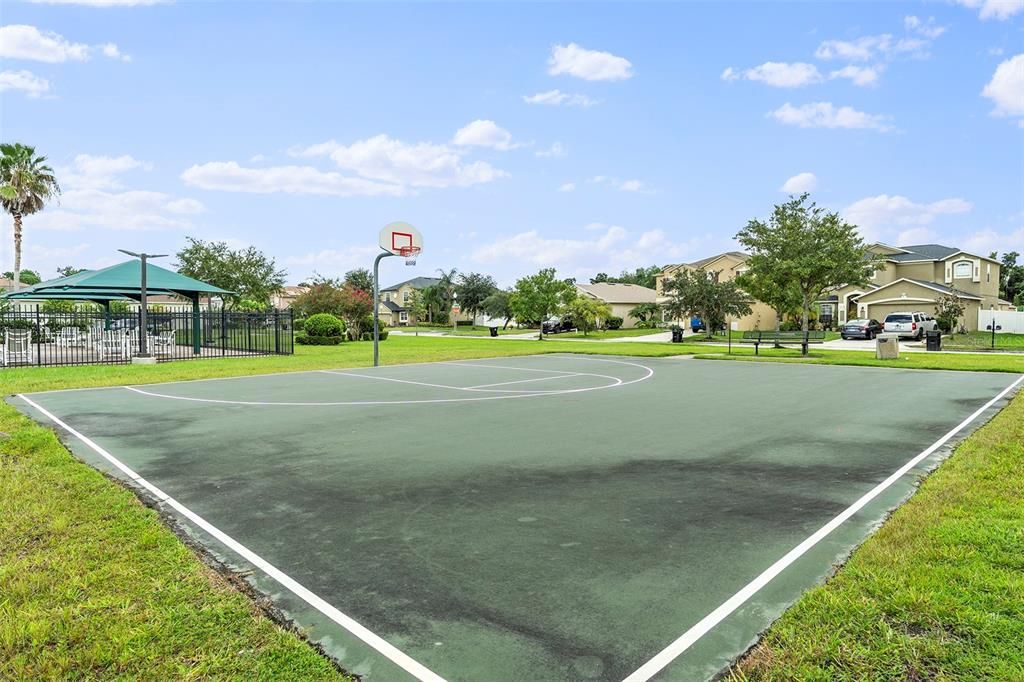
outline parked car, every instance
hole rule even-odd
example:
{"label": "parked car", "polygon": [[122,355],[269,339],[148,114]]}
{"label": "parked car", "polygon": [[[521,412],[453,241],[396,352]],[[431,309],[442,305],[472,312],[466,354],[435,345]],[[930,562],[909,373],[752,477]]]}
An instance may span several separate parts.
{"label": "parked car", "polygon": [[901,337],[908,337],[920,340],[924,336],[925,332],[937,329],[937,323],[932,317],[921,312],[897,312],[887,315],[883,325],[885,333],[895,333]]}
{"label": "parked car", "polygon": [[840,329],[841,338],[845,340],[857,338],[872,339],[883,331],[883,325],[875,319],[854,319],[846,322]]}
{"label": "parked car", "polygon": [[546,334],[553,334],[567,331],[571,331],[574,327],[571,318],[567,317],[556,317],[552,317],[542,323],[542,331]]}

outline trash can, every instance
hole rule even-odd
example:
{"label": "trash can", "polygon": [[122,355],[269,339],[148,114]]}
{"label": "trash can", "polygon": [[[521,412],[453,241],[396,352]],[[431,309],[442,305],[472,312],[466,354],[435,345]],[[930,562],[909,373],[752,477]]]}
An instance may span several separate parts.
{"label": "trash can", "polygon": [[881,334],[876,337],[876,359],[899,359],[899,339],[898,334]]}
{"label": "trash can", "polygon": [[495,324],[495,326],[490,326],[489,328],[490,336],[493,337],[497,337],[498,335],[498,328]]}
{"label": "trash can", "polygon": [[671,343],[681,343],[683,340],[683,331],[682,327],[676,326],[671,327]]}
{"label": "trash can", "polygon": [[926,351],[941,351],[941,331],[936,330],[926,332]]}

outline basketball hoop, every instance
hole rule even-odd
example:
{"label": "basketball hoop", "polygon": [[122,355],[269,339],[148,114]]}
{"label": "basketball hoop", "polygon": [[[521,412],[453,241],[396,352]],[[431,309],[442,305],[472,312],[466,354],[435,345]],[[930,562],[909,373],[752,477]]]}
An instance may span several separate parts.
{"label": "basketball hoop", "polygon": [[398,255],[405,258],[405,264],[408,266],[415,266],[417,261],[417,256],[421,251],[421,247],[413,246],[402,246],[397,249]]}

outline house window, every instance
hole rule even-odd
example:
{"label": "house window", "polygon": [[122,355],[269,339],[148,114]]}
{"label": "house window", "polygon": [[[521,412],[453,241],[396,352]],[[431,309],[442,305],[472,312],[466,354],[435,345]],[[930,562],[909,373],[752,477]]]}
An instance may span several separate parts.
{"label": "house window", "polygon": [[954,274],[954,278],[959,279],[969,279],[972,277],[973,271],[972,263],[968,261],[959,261],[953,265]]}
{"label": "house window", "polygon": [[408,321],[408,313],[405,311],[401,311],[399,314],[399,321],[403,323],[407,323]]}
{"label": "house window", "polygon": [[384,297],[386,302],[390,302],[391,301],[391,297],[390,292],[385,292]]}
{"label": "house window", "polygon": [[406,290],[403,294],[403,304],[408,304],[410,300],[410,291]]}

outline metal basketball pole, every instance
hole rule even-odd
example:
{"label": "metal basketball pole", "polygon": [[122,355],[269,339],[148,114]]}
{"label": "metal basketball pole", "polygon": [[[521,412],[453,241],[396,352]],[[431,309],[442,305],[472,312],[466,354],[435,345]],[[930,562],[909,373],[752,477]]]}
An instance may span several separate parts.
{"label": "metal basketball pole", "polygon": [[379,263],[383,258],[396,255],[389,252],[382,252],[375,258],[373,266],[373,367],[379,366]]}

